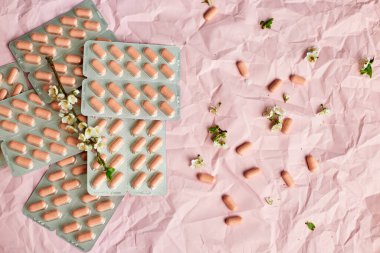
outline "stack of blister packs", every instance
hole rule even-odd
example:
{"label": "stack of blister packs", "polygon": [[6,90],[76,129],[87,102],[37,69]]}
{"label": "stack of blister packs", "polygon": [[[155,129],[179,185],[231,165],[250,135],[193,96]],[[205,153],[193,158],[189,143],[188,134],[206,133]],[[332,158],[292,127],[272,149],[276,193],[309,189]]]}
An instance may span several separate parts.
{"label": "stack of blister packs", "polygon": [[[84,251],[89,251],[94,245],[125,194],[138,195],[164,195],[166,191],[166,149],[165,120],[179,119],[180,113],[179,100],[180,50],[173,46],[127,43],[115,42],[115,35],[107,29],[107,24],[91,0],[85,0],[70,10],[22,36],[10,42],[9,46],[18,64],[13,63],[0,67],[0,168],[9,167],[15,177],[50,166],[24,206],[23,213],[50,230],[55,230],[59,236]],[[46,60],[46,56],[51,56],[60,81],[67,94],[81,86],[81,99],[73,108],[81,120],[87,120],[88,126],[98,126],[106,145],[101,158],[110,166],[117,169],[109,181],[104,170],[99,163],[95,152],[80,153],[78,146],[78,134],[67,128],[59,115],[60,105],[49,96],[49,86],[57,83],[55,76]],[[22,71],[28,72],[28,78],[34,89],[29,90]]]}

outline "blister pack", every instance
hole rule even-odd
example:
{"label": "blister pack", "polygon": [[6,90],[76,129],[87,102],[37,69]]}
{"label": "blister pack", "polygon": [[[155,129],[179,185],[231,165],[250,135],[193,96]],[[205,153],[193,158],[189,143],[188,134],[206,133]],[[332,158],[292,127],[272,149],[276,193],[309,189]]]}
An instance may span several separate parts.
{"label": "blister pack", "polygon": [[102,116],[122,118],[147,119],[164,120],[179,118],[180,108],[179,89],[177,85],[172,83],[144,82],[128,82],[120,80],[115,81],[104,79],[92,80],[94,79],[87,79],[83,81],[82,96],[82,113],[87,116]]}
{"label": "blister pack", "polygon": [[[62,57],[53,60],[54,65],[59,77],[65,91],[69,93],[75,89],[81,86],[84,78],[83,73],[82,67],[83,57],[83,47],[71,51],[67,53],[64,53]],[[55,81],[53,73],[49,65],[43,65],[42,67],[35,70],[33,70],[29,73],[28,78],[34,88],[43,101],[49,103],[52,101],[48,94],[48,89],[51,82]],[[94,40],[106,41],[115,41],[116,39],[114,33],[110,31],[106,31]],[[43,58],[42,61],[46,62],[45,58]]]}
{"label": "blister pack", "polygon": [[83,45],[84,41],[98,37],[105,32],[108,25],[91,0],[85,0],[67,12],[54,18],[42,25],[23,35],[9,43],[9,48],[22,69],[26,72],[31,72],[42,66],[46,62],[42,59],[47,55],[53,57],[53,59],[57,59],[72,51],[79,50]]}
{"label": "blister pack", "polygon": [[[19,66],[15,63],[10,63],[0,67],[0,101],[5,99],[9,97],[15,96],[29,89],[23,73]],[[0,169],[5,168],[7,165],[5,159],[1,150],[1,140],[0,143]]]}
{"label": "blister pack", "polygon": [[149,82],[154,81],[166,83],[172,83],[177,84],[180,76],[180,49],[174,46],[145,44],[115,42],[107,42],[87,41],[84,46],[84,54],[83,71],[85,76],[94,79],[114,79],[127,80],[132,82],[139,81],[144,81]]}
{"label": "blister pack", "polygon": [[90,194],[103,196],[112,195],[123,195],[128,192],[132,195],[162,195],[166,194],[166,163],[165,132],[165,123],[161,121],[102,118],[88,117],[88,124],[91,126],[98,126],[101,131],[100,135],[105,137],[106,143],[106,147],[102,154],[105,161],[110,166],[117,170],[114,174],[112,180],[108,181],[105,173],[98,162],[96,153],[88,150],[88,164],[87,189]]}
{"label": "blister pack", "polygon": [[59,111],[58,104],[53,103],[47,106],[32,89],[16,96],[0,101],[0,138],[3,142],[1,146],[6,161],[14,176],[18,176],[45,167],[66,157],[74,155],[80,152],[77,146],[78,140],[76,134],[68,132],[62,123],[57,111]]}
{"label": "blister pack", "polygon": [[87,168],[86,161],[86,152],[79,155],[69,157],[51,166],[46,172],[25,204],[23,210],[24,214],[36,222],[50,230],[55,230],[58,236],[75,246],[84,251],[89,251],[94,245],[114,213],[123,197],[116,196],[102,197],[88,194],[86,187],[86,172]]}

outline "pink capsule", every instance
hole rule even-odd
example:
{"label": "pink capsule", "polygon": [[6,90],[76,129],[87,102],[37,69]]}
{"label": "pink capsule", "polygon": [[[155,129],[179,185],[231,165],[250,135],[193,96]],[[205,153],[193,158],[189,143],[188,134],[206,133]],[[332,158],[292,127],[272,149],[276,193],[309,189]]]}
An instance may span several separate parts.
{"label": "pink capsule", "polygon": [[99,196],[94,196],[87,193],[85,194],[81,197],[82,202],[87,203],[89,203],[95,201],[99,199]]}
{"label": "pink capsule", "polygon": [[42,147],[43,145],[43,139],[40,137],[32,134],[28,134],[26,137],[26,141],[30,144],[37,147]]}
{"label": "pink capsule", "polygon": [[69,223],[62,226],[62,229],[63,233],[67,234],[70,233],[77,231],[80,229],[80,224],[78,222],[74,221],[74,222]]}
{"label": "pink capsule", "polygon": [[131,165],[132,170],[134,170],[134,171],[139,169],[145,164],[146,160],[146,156],[143,154],[139,154],[133,161]]}
{"label": "pink capsule", "polygon": [[123,69],[121,67],[116,61],[112,60],[108,62],[108,66],[111,71],[117,76],[120,77],[123,73]]}
{"label": "pink capsule", "polygon": [[8,147],[9,148],[13,150],[23,154],[26,153],[26,145],[25,145],[22,143],[15,141],[11,140],[13,141],[9,141],[7,145]]}
{"label": "pink capsule", "polygon": [[64,159],[56,163],[61,167],[63,167],[74,163],[76,160],[75,156],[71,156],[69,157]]}
{"label": "pink capsule", "polygon": [[166,64],[161,64],[160,69],[160,71],[164,74],[167,79],[172,80],[175,78],[175,74],[173,70]]}
{"label": "pink capsule", "polygon": [[17,99],[12,99],[11,104],[14,108],[16,108],[25,112],[29,110],[29,104],[24,101]]}
{"label": "pink capsule", "polygon": [[134,178],[131,183],[132,188],[136,189],[140,187],[145,180],[147,176],[147,174],[143,172],[139,172]]}
{"label": "pink capsule", "polygon": [[82,30],[74,28],[72,29],[70,29],[69,32],[69,36],[75,38],[80,39],[84,39],[86,36],[86,32]]}
{"label": "pink capsule", "polygon": [[101,27],[100,23],[96,21],[93,21],[87,20],[83,22],[83,25],[85,29],[92,31],[100,31]]}
{"label": "pink capsule", "polygon": [[158,60],[158,56],[151,48],[147,47],[146,46],[143,50],[143,52],[148,59],[153,63],[156,63]]}
{"label": "pink capsule", "polygon": [[97,175],[92,182],[92,187],[96,189],[104,182],[105,182],[106,178],[106,176],[105,172],[101,172],[98,174]]}
{"label": "pink capsule", "polygon": [[111,45],[108,50],[109,50],[109,52],[116,58],[114,59],[121,60],[124,56],[124,55],[122,51],[116,46],[115,45]]}
{"label": "pink capsule", "polygon": [[58,181],[64,178],[65,178],[66,174],[63,170],[58,170],[60,171],[53,172],[49,174],[47,178],[48,178],[49,181],[54,182]]}
{"label": "pink capsule", "polygon": [[152,189],[156,188],[160,183],[163,179],[164,177],[163,173],[159,172],[158,172],[154,174],[148,182],[148,187]]}
{"label": "pink capsule", "polygon": [[141,102],[142,106],[147,113],[151,116],[157,116],[157,110],[155,106],[153,104],[146,100],[145,100]]}
{"label": "pink capsule", "polygon": [[19,83],[15,85],[13,90],[11,94],[11,96],[15,96],[19,94],[23,91],[23,85]]}
{"label": "pink capsule", "polygon": [[34,202],[29,205],[28,210],[33,213],[34,212],[35,212],[45,209],[47,207],[47,203],[45,201],[41,200],[40,201]]}
{"label": "pink capsule", "polygon": [[41,57],[39,55],[30,53],[26,53],[24,56],[25,63],[26,62],[32,64],[39,65],[41,62]]}
{"label": "pink capsule", "polygon": [[162,121],[158,121],[156,120],[152,122],[149,128],[147,134],[148,132],[148,136],[150,136],[154,135],[160,130],[161,130],[163,124]]}
{"label": "pink capsule", "polygon": [[17,49],[22,50],[29,51],[29,52],[33,50],[33,44],[31,42],[27,41],[16,41],[15,46]]}
{"label": "pink capsule", "polygon": [[46,162],[50,161],[50,157],[49,153],[46,152],[41,150],[33,150],[32,153],[33,158],[37,159],[38,160]]}
{"label": "pink capsule", "polygon": [[67,38],[63,37],[58,37],[54,38],[54,44],[59,47],[66,48],[70,48],[71,46],[71,40]]}
{"label": "pink capsule", "polygon": [[54,153],[59,155],[63,156],[67,154],[67,148],[64,146],[57,143],[50,143],[49,146],[49,150]]}
{"label": "pink capsule", "polygon": [[108,106],[114,113],[119,114],[122,112],[122,108],[118,102],[114,99],[112,98],[108,98],[107,103]]}
{"label": "pink capsule", "polygon": [[18,128],[17,124],[14,123],[10,121],[6,120],[1,120],[0,122],[0,126],[3,130],[14,133],[17,133],[19,128]]}
{"label": "pink capsule", "polygon": [[126,99],[124,104],[125,106],[128,110],[128,111],[134,115],[138,115],[140,113],[140,109],[138,105],[136,105],[136,103],[132,102],[134,101],[130,99]]}
{"label": "pink capsule", "polygon": [[144,147],[146,143],[146,139],[144,137],[140,137],[132,144],[131,148],[131,152],[134,153],[138,152]]}
{"label": "pink capsule", "polygon": [[142,90],[147,97],[152,100],[156,99],[158,95],[154,88],[150,85],[149,84],[145,84],[144,86],[143,84]]}
{"label": "pink capsule", "polygon": [[17,156],[16,156],[14,160],[15,163],[21,167],[22,167],[26,169],[31,169],[33,166],[33,161],[30,159],[25,157]]}
{"label": "pink capsule", "polygon": [[110,166],[114,168],[116,168],[121,165],[124,161],[124,156],[119,154],[115,155],[117,156],[114,156],[110,162]]}
{"label": "pink capsule", "polygon": [[40,188],[38,191],[38,195],[41,197],[45,197],[53,194],[56,193],[57,189],[52,185],[48,185],[48,186]]}
{"label": "pink capsule", "polygon": [[130,83],[128,83],[127,85],[126,83],[125,89],[128,94],[131,98],[135,99],[139,98],[140,94],[139,90],[135,88],[135,86]]}
{"label": "pink capsule", "polygon": [[104,105],[94,96],[89,99],[89,103],[94,110],[99,113],[104,113],[105,107],[104,109]]}
{"label": "pink capsule", "polygon": [[154,170],[159,166],[160,166],[163,161],[163,159],[161,155],[155,155],[149,162],[147,167],[148,167],[149,170]]}
{"label": "pink capsule", "polygon": [[44,43],[46,44],[48,40],[48,36],[46,34],[36,33],[32,33],[30,36],[33,41],[35,42]]}
{"label": "pink capsule", "polygon": [[93,44],[92,44],[91,48],[94,53],[100,58],[102,59],[105,58],[107,53],[105,51],[99,44],[95,43]]}
{"label": "pink capsule", "polygon": [[132,76],[137,78],[141,76],[141,72],[139,68],[131,61],[128,61],[125,66],[126,68]]}
{"label": "pink capsule", "polygon": [[141,133],[141,132],[144,128],[146,125],[146,121],[144,120],[137,120],[131,129],[131,134],[135,136]]}
{"label": "pink capsule", "polygon": [[75,8],[74,12],[76,16],[83,18],[89,19],[93,17],[92,10],[90,9],[85,8],[81,8],[77,7],[79,8]]}
{"label": "pink capsule", "polygon": [[123,139],[120,137],[118,137],[114,139],[109,146],[109,150],[111,153],[115,153],[116,152],[120,149],[122,144],[123,144]]}
{"label": "pink capsule", "polygon": [[80,185],[80,181],[76,179],[71,179],[73,180],[68,180],[64,182],[63,182],[61,186],[63,190],[68,191],[79,188],[81,184]]}
{"label": "pink capsule", "polygon": [[102,63],[98,60],[97,59],[93,59],[92,61],[91,59],[91,64],[94,69],[99,75],[104,76],[106,72],[106,70]]}
{"label": "pink capsule", "polygon": [[109,129],[109,133],[110,135],[114,135],[118,133],[123,127],[124,126],[124,122],[122,120],[118,119],[116,119],[112,124]]}
{"label": "pink capsule", "polygon": [[8,75],[6,80],[7,84],[11,85],[12,84],[15,82],[18,75],[19,71],[16,67],[13,67],[10,71]]}
{"label": "pink capsule", "polygon": [[85,231],[87,232],[83,232],[77,235],[76,236],[76,240],[81,243],[84,242],[93,240],[95,238],[95,234],[94,233],[90,231]]}
{"label": "pink capsule", "polygon": [[42,215],[42,219],[45,221],[50,221],[55,220],[61,217],[62,215],[60,211],[58,210],[53,210],[46,212],[43,214]]}
{"label": "pink capsule", "polygon": [[149,63],[145,63],[143,66],[143,69],[147,75],[153,79],[156,79],[158,77],[158,73],[156,69],[151,65]]}
{"label": "pink capsule", "polygon": [[91,83],[89,85],[90,89],[94,92],[93,93],[99,97],[103,97],[105,93],[105,90],[97,81],[93,80],[95,81],[91,81]]}
{"label": "pink capsule", "polygon": [[49,128],[44,128],[43,131],[42,130],[44,136],[57,141],[58,140],[60,139],[60,132],[57,131],[53,129]]}
{"label": "pink capsule", "polygon": [[124,178],[124,174],[120,172],[116,172],[112,179],[109,183],[108,185],[111,189],[115,188],[121,183]]}
{"label": "pink capsule", "polygon": [[107,87],[111,94],[116,98],[120,98],[122,96],[123,92],[119,86],[113,82],[111,82],[107,84]]}
{"label": "pink capsule", "polygon": [[[50,24],[45,27],[46,32],[54,35],[62,35],[63,31],[62,27],[56,25]],[[46,41],[45,43],[47,43],[47,38]],[[33,41],[33,38],[32,39]]]}
{"label": "pink capsule", "polygon": [[5,88],[1,88],[3,89],[0,89],[0,101],[5,99],[8,93],[8,92]]}
{"label": "pink capsule", "polygon": [[141,56],[139,52],[132,46],[128,46],[126,50],[127,53],[133,60],[138,61],[141,59]]}

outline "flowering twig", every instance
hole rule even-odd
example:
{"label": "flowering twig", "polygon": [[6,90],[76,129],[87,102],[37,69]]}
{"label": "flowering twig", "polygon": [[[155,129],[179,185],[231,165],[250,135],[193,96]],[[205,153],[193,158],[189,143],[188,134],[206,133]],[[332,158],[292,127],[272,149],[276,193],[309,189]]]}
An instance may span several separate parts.
{"label": "flowering twig", "polygon": [[365,59],[364,58],[362,68],[360,70],[360,74],[363,75],[368,75],[371,79],[372,77],[372,65],[374,61],[374,58],[368,59],[369,58]]}
{"label": "flowering twig", "polygon": [[98,127],[88,127],[86,122],[83,122],[78,116],[73,107],[78,101],[79,90],[75,90],[68,94],[64,89],[58,75],[51,57],[46,57],[46,59],[55,76],[58,85],[49,85],[49,95],[53,100],[57,101],[60,108],[59,116],[62,118],[61,122],[67,124],[66,129],[74,132],[78,133],[78,140],[80,141],[77,145],[78,149],[85,151],[90,151],[92,150],[96,152],[96,157],[97,161],[103,168],[106,173],[107,179],[111,180],[116,170],[106,164],[106,163],[101,157],[100,151],[105,147],[105,143],[103,141]]}
{"label": "flowering twig", "polygon": [[315,47],[310,47],[312,48],[308,48],[307,50],[305,59],[309,62],[312,63],[316,62],[319,57],[319,51],[320,51],[319,49]]}

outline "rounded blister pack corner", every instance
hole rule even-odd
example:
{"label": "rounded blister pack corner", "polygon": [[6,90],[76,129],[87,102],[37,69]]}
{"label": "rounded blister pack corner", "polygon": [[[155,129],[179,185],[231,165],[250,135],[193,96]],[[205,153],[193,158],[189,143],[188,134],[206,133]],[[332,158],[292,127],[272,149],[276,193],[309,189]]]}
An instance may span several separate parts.
{"label": "rounded blister pack corner", "polygon": [[[96,188],[92,186],[93,181],[99,174],[104,173],[101,167],[93,170],[93,165],[97,155],[93,151],[88,151],[87,155],[88,159],[87,168],[88,173],[87,180],[87,189],[90,194],[102,196],[119,195],[123,195],[127,193],[131,195],[165,195],[167,191],[166,146],[166,129],[164,121],[160,121],[162,125],[158,132],[152,136],[148,136],[147,130],[154,121],[148,120],[116,119],[112,118],[102,118],[88,117],[88,126],[96,126],[99,120],[105,120],[106,124],[99,134],[107,138],[106,147],[101,154],[106,155],[106,162],[109,166],[113,159],[120,155],[124,158],[121,163],[115,167],[116,171],[114,177],[117,173],[121,172],[124,176],[122,180],[116,187],[112,189],[108,186],[109,182],[105,179],[101,181],[100,185]],[[142,184],[139,188],[135,189],[131,188],[131,183],[134,178],[140,172],[144,172],[147,176]],[[163,177],[157,187],[152,189],[148,187],[147,182],[157,173],[162,173]],[[133,171],[131,167],[132,162],[140,155],[145,155],[146,158],[144,164],[137,171]],[[133,154],[131,150],[131,145],[141,137],[146,139],[146,143],[137,153]],[[162,142],[160,147],[154,153],[149,153],[147,148],[152,141],[157,138],[160,138]],[[135,136],[131,134],[131,130],[137,121],[145,121],[145,125],[139,134]],[[162,160],[158,167],[153,170],[147,169],[148,163],[156,156],[161,156]],[[109,149],[112,142],[120,137],[123,141],[121,147],[116,152],[111,153]],[[116,134],[111,135],[108,129],[117,121],[122,121],[123,124]]]}
{"label": "rounded blister pack corner", "polygon": [[[127,80],[132,82],[137,81],[142,81],[149,82],[153,81],[178,84],[180,77],[180,50],[178,47],[169,45],[149,44],[128,43],[120,42],[102,42],[90,40],[85,43],[84,48],[83,72],[86,77],[96,79],[100,79]],[[91,61],[95,59],[97,60],[105,67],[105,72],[102,76],[91,66]],[[140,76],[136,77],[129,72],[126,68],[126,63],[131,62],[140,70]],[[157,71],[157,78],[152,78],[145,72],[143,66],[147,63],[152,66]],[[111,61],[116,62],[121,68],[123,70],[121,75],[114,74],[107,64]],[[170,63],[164,59],[160,52],[164,49],[167,49],[175,58],[174,62]],[[175,74],[173,79],[166,77],[160,69],[161,65],[166,65]],[[94,43],[98,44],[106,54],[103,58],[99,57],[91,48]],[[157,57],[153,62],[147,58],[143,51],[145,48],[149,48],[154,51]],[[140,55],[140,58],[136,60],[131,57],[125,50],[130,47],[132,47],[136,49]],[[113,46],[117,47],[123,54],[123,57],[119,59],[112,55],[109,48]]]}
{"label": "rounded blister pack corner", "polygon": [[[90,0],[84,0],[84,1],[75,6],[68,11],[56,17],[25,34],[11,41],[8,45],[17,62],[25,72],[30,72],[42,66],[42,64],[35,64],[27,63],[24,59],[24,54],[27,52],[31,52],[35,53],[36,47],[40,50],[40,46],[43,45],[52,46],[53,44],[52,40],[58,37],[70,38],[70,47],[67,48],[54,45],[55,50],[56,52],[53,58],[53,60],[60,58],[63,54],[72,51],[73,48],[78,48],[82,46],[85,39],[92,39],[98,36],[107,29],[108,25],[103,17],[97,9],[94,3]],[[90,9],[93,15],[89,18],[86,18],[78,16],[74,12],[76,8],[83,8]],[[89,30],[84,28],[83,23],[86,21],[95,21],[99,23],[100,27],[99,31]],[[77,24],[73,26],[65,25],[61,23],[60,18],[65,16],[73,17],[77,19]],[[30,36],[32,33],[45,34],[47,37],[48,43],[33,41]],[[15,46],[16,42],[21,40],[29,42],[33,45],[31,50],[19,49]],[[68,35],[71,29],[77,29],[86,33],[86,38],[81,39]],[[60,26],[62,30],[59,34],[49,33],[45,30],[47,25],[53,25]],[[39,50],[38,54],[40,57],[45,56]]]}
{"label": "rounded blister pack corner", "polygon": [[[146,82],[142,81],[134,82],[130,82],[125,80],[91,79],[83,79],[82,91],[81,110],[84,116],[105,117],[137,119],[156,120],[176,120],[180,118],[180,88],[178,85],[170,83],[154,82]],[[139,98],[133,99],[125,90],[125,85],[133,85],[140,93]],[[156,92],[156,98],[152,99],[145,95],[142,89],[146,84],[150,85]],[[95,92],[92,90],[90,84],[93,82],[97,82],[104,90],[105,95],[101,97],[97,96]],[[110,83],[116,84],[123,93],[119,98],[114,96],[107,87]],[[143,101],[148,101],[156,108],[156,115],[152,116],[146,111],[142,105]],[[92,106],[89,101],[94,98],[100,101],[105,110],[101,113],[97,112]],[[108,99],[112,99],[118,103],[122,110],[121,114],[114,112],[107,104]],[[165,86],[174,93],[174,98],[170,100],[164,97],[159,90],[162,86]],[[139,114],[132,114],[125,105],[126,101],[131,101],[139,107]],[[160,103],[166,103],[173,109],[174,115],[171,117],[165,114],[165,112],[161,110]]]}
{"label": "rounded blister pack corner", "polygon": [[[75,156],[75,162],[61,167],[57,164],[51,165],[45,173],[38,184],[35,188],[23,207],[23,214],[30,218],[37,223],[51,231],[55,230],[57,235],[79,249],[86,252],[92,249],[119,205],[123,197],[121,196],[114,196],[100,197],[92,202],[86,203],[81,200],[82,196],[88,193],[86,187],[86,170],[77,176],[72,173],[73,168],[82,166],[86,166],[86,161],[81,158],[82,153]],[[90,231],[95,234],[95,239],[85,242],[78,242],[75,236],[86,231]],[[59,218],[54,220],[48,221],[43,220],[42,215],[50,210],[57,210],[62,214]],[[113,208],[102,212],[96,210],[96,204],[109,200],[113,202]],[[100,216],[104,219],[104,222],[94,227],[89,227],[86,223],[89,217]],[[77,222],[80,226],[79,230],[69,233],[63,233],[63,226],[72,222]],[[53,202],[53,198],[67,194],[71,200],[69,203],[57,206]],[[72,180],[79,180],[80,186],[71,190],[66,191],[62,186],[63,183]],[[74,217],[71,212],[82,207],[87,207],[91,213],[81,217]],[[38,194],[39,189],[52,185],[56,191],[52,194],[42,197]],[[30,205],[38,201],[44,201],[46,205],[43,209],[32,212],[28,209]],[[62,170],[66,176],[56,181],[50,181],[47,177],[51,174]]]}
{"label": "rounded blister pack corner", "polygon": [[[75,79],[74,85],[70,86],[66,85],[63,85],[64,90],[69,93],[78,88],[82,86],[82,83],[85,78],[83,74],[83,67],[82,63],[78,64],[73,64],[66,62],[64,56],[62,56],[52,61],[55,63],[65,65],[67,69],[64,73],[57,73],[60,77],[62,76],[71,77]],[[49,95],[46,88],[43,87],[50,84],[45,81],[36,79],[35,74],[37,71],[50,72],[52,75],[53,84],[57,82],[49,65],[44,65],[39,68],[30,72],[28,75],[28,78],[33,87],[44,102],[49,103],[53,101]],[[116,39],[115,35],[112,31],[108,30],[98,36],[99,38],[106,39],[113,41],[117,40]],[[83,54],[80,50],[80,48],[71,51],[67,54],[78,55],[83,59]],[[81,69],[82,75],[78,75],[74,72],[78,69]],[[47,61],[44,58],[43,61]]]}

